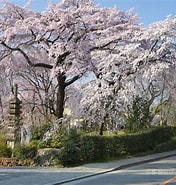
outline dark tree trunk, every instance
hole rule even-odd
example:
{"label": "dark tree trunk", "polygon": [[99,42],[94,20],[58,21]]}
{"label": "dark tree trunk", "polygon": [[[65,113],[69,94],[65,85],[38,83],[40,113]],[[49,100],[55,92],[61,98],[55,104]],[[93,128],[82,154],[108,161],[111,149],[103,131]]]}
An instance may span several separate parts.
{"label": "dark tree trunk", "polygon": [[100,130],[99,131],[99,135],[103,135],[104,125],[104,121],[102,124],[101,122]]}
{"label": "dark tree trunk", "polygon": [[62,75],[58,75],[57,80],[58,84],[58,88],[56,96],[56,110],[55,114],[57,118],[58,119],[63,117],[64,108],[65,94],[65,86],[66,88],[65,83],[65,81],[66,77]]}
{"label": "dark tree trunk", "polygon": [[108,122],[109,121],[108,118],[108,113],[106,113],[104,117],[103,121],[100,126],[99,135],[103,135],[104,127]]}

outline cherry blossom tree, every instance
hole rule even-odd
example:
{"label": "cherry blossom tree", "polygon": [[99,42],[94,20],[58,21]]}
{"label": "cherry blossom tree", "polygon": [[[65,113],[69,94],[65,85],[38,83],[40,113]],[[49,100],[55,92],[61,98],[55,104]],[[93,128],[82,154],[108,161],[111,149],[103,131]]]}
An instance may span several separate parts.
{"label": "cherry blossom tree", "polygon": [[50,80],[56,83],[57,88],[56,92],[55,116],[60,119],[63,116],[65,93],[66,88],[88,72],[92,71],[99,75],[99,64],[104,60],[103,56],[96,57],[96,51],[111,51],[120,43],[126,42],[131,38],[140,30],[140,26],[136,24],[136,16],[130,11],[124,12],[115,7],[113,8],[102,8],[95,6],[92,0],[62,0],[60,3],[56,4],[49,3],[48,8],[42,13],[32,11],[27,7],[22,8],[16,5],[6,2],[3,5],[0,10],[0,58],[1,64],[6,63],[11,67],[27,65],[33,68],[45,68],[51,71]]}
{"label": "cherry blossom tree", "polygon": [[[148,85],[161,75],[163,70],[167,70],[175,66],[175,48],[175,38],[176,18],[168,17],[166,20],[153,24],[148,28],[144,28],[135,33],[129,40],[127,39],[116,45],[111,53],[104,52],[100,51],[100,53],[96,53],[96,57],[98,56],[104,58],[102,62],[97,65],[99,70],[99,72],[95,81],[90,83],[84,90],[87,94],[82,101],[83,105],[85,106],[85,110],[89,111],[89,115],[86,111],[85,117],[89,120],[94,123],[98,122],[100,124],[100,134],[102,134],[102,127],[105,122],[113,120],[117,122],[121,113],[125,111],[125,105],[133,101],[136,96],[143,97]],[[153,102],[155,97],[156,99],[158,93],[156,93],[151,99]],[[142,86],[138,83],[143,80]],[[159,85],[157,89],[160,89]]]}

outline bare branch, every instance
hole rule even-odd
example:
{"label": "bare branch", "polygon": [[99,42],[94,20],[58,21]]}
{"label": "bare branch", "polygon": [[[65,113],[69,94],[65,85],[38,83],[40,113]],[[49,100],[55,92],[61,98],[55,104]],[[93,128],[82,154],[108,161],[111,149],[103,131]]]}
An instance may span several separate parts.
{"label": "bare branch", "polygon": [[23,56],[26,60],[28,64],[32,67],[41,67],[51,69],[53,68],[53,66],[49,64],[43,63],[33,63],[28,56],[22,49],[18,48],[13,48],[9,46],[3,41],[0,43],[7,48],[12,51],[19,51]]}

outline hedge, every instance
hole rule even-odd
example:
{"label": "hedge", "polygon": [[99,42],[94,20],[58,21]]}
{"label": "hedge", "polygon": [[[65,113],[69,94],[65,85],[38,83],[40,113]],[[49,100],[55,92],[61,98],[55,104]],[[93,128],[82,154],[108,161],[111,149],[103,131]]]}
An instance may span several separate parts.
{"label": "hedge", "polygon": [[166,126],[162,127],[158,127],[151,129],[149,129],[142,133],[122,135],[108,136],[91,136],[85,135],[76,139],[70,138],[65,144],[64,149],[59,159],[63,166],[68,166],[85,163],[90,162],[105,161],[113,159],[118,159],[125,156],[130,156],[141,153],[150,151],[154,151],[154,152],[158,151],[162,152],[162,145],[163,147],[163,151],[167,150],[167,145],[162,144],[169,142],[169,151],[175,143],[171,142],[173,136],[176,136],[176,127]]}
{"label": "hedge", "polygon": [[83,136],[81,140],[80,152],[81,154],[81,160],[85,162],[106,160],[114,158],[118,158],[125,155],[133,155],[139,153],[155,150],[156,147],[161,144],[171,140],[173,136],[176,136],[176,127],[166,126],[164,127],[158,127],[154,128],[142,133],[128,135],[108,137],[109,136]]}

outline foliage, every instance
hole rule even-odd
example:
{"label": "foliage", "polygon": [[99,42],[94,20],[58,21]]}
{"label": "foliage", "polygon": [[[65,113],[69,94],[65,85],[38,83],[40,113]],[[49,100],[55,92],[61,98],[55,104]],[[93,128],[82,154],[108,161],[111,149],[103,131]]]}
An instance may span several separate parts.
{"label": "foliage", "polygon": [[163,143],[171,141],[172,137],[176,135],[176,127],[171,127],[165,126],[167,127],[159,127],[151,129],[148,130],[142,133],[132,134],[125,134],[127,135],[109,137],[105,136],[86,136],[82,137],[81,144],[81,152],[82,160],[85,162],[105,160],[117,158],[128,155],[132,155],[141,153],[149,151],[154,151],[156,147]]}
{"label": "foliage", "polygon": [[78,131],[76,127],[72,127],[74,128],[70,128],[68,135],[68,142],[70,140],[77,144],[77,145],[81,145],[80,144],[81,135],[82,133]]}
{"label": "foliage", "polygon": [[158,153],[172,151],[172,150],[176,150],[176,141],[172,140],[170,141],[169,141],[159,145],[159,146],[156,147],[154,151]]}
{"label": "foliage", "polygon": [[167,151],[176,150],[176,137],[173,137],[172,139],[168,141],[158,145],[159,146],[155,146],[157,147],[153,150],[158,153],[160,152],[164,152]]}
{"label": "foliage", "polygon": [[67,142],[71,140],[72,141],[78,144],[80,140],[81,134],[75,129],[77,128],[69,128],[69,129],[63,124],[62,124],[56,129],[51,128],[51,125],[43,125],[42,128],[36,128],[34,132],[34,139],[29,143],[31,147],[32,146],[39,148],[60,148],[64,147]]}
{"label": "foliage", "polygon": [[80,150],[78,146],[72,141],[68,141],[70,142],[65,143],[64,148],[61,153],[59,157],[60,160],[62,165],[65,166],[71,166],[79,163],[80,161]]}
{"label": "foliage", "polygon": [[43,125],[34,128],[33,131],[33,140],[42,140],[44,136],[45,133],[49,130],[50,130],[51,126],[51,124],[41,124]]}
{"label": "foliage", "polygon": [[88,136],[84,136],[83,138],[82,136],[81,143],[81,157],[83,161],[90,161],[94,160],[94,143],[92,137]]}
{"label": "foliage", "polygon": [[[162,72],[175,67],[175,32],[176,18],[169,17],[163,21],[154,23],[147,28],[144,28],[136,22],[137,18],[131,10],[127,11],[122,11],[117,8],[102,8],[94,5],[93,1],[76,1],[64,0],[57,4],[49,3],[47,10],[43,12],[37,12],[30,10],[26,7],[23,8],[3,0],[0,10],[0,19],[1,23],[0,32],[0,69],[1,73],[0,77],[1,83],[2,105],[6,104],[6,111],[2,110],[1,112],[7,112],[7,99],[13,87],[14,82],[18,84],[20,94],[26,102],[26,114],[32,115],[26,118],[26,122],[35,122],[35,117],[41,124],[41,117],[37,114],[44,115],[47,120],[51,122],[54,116],[58,118],[63,117],[64,105],[66,99],[65,94],[69,86],[82,77],[88,74],[93,74],[88,83],[80,87],[83,97],[78,107],[83,110],[82,115],[94,128],[99,127],[102,132],[106,126],[115,130],[117,122],[121,123],[122,116],[125,111],[127,103],[136,96],[142,97],[141,103],[145,106],[142,101],[146,101],[142,93],[146,90],[145,86],[149,84],[152,80],[159,81]],[[129,116],[129,129],[134,131],[146,127],[150,117],[147,111],[141,112],[139,108],[135,116]],[[52,143],[40,143],[42,147],[50,145],[57,147],[61,147],[63,143],[56,132],[54,137]],[[43,131],[37,132],[33,134],[36,140],[43,138]],[[173,78],[175,73],[167,74],[167,82]],[[143,83],[139,85],[141,78]]]}
{"label": "foliage", "polygon": [[[121,158],[121,157],[130,156],[145,152],[152,151],[154,152],[161,151],[171,150],[175,143],[176,131],[176,127],[172,126],[162,126],[160,127],[151,128],[139,133],[128,134],[109,136],[84,135],[80,135],[75,128],[71,129],[67,135],[65,141],[63,141],[62,146],[61,154],[59,154],[58,159],[58,163],[64,166],[70,166],[77,165],[81,163],[91,162],[98,161],[102,161]],[[34,142],[29,145],[16,146],[13,152],[16,158],[22,160],[22,161],[26,160],[30,160],[35,158],[37,149]],[[168,147],[166,146],[168,143]]]}
{"label": "foliage", "polygon": [[30,147],[38,149],[40,145],[40,142],[42,141],[38,140],[33,140],[28,143],[28,144]]}
{"label": "foliage", "polygon": [[56,148],[62,148],[64,146],[68,139],[68,131],[66,127],[67,126],[61,125],[60,126],[53,134],[50,142],[50,146]]}
{"label": "foliage", "polygon": [[145,128],[151,127],[150,126],[151,118],[150,107],[150,103],[149,105],[148,100],[146,100],[141,97],[138,96],[133,100],[131,108],[129,105],[127,114],[125,118],[125,129],[127,132],[134,133],[139,131]]}
{"label": "foliage", "polygon": [[32,146],[26,145],[18,145],[13,149],[13,153],[15,158],[23,161],[29,159],[34,159],[35,155],[36,157],[37,152],[37,148]]}
{"label": "foliage", "polygon": [[77,132],[76,128],[71,128],[68,133],[65,140],[62,144],[63,149],[61,155],[59,157],[60,160],[62,165],[67,166],[69,166],[74,165],[79,163],[81,158],[80,157],[80,140],[81,136],[80,133]]}
{"label": "foliage", "polygon": [[10,148],[8,148],[7,144],[4,138],[2,138],[4,137],[0,135],[0,157],[11,157],[12,152]]}

